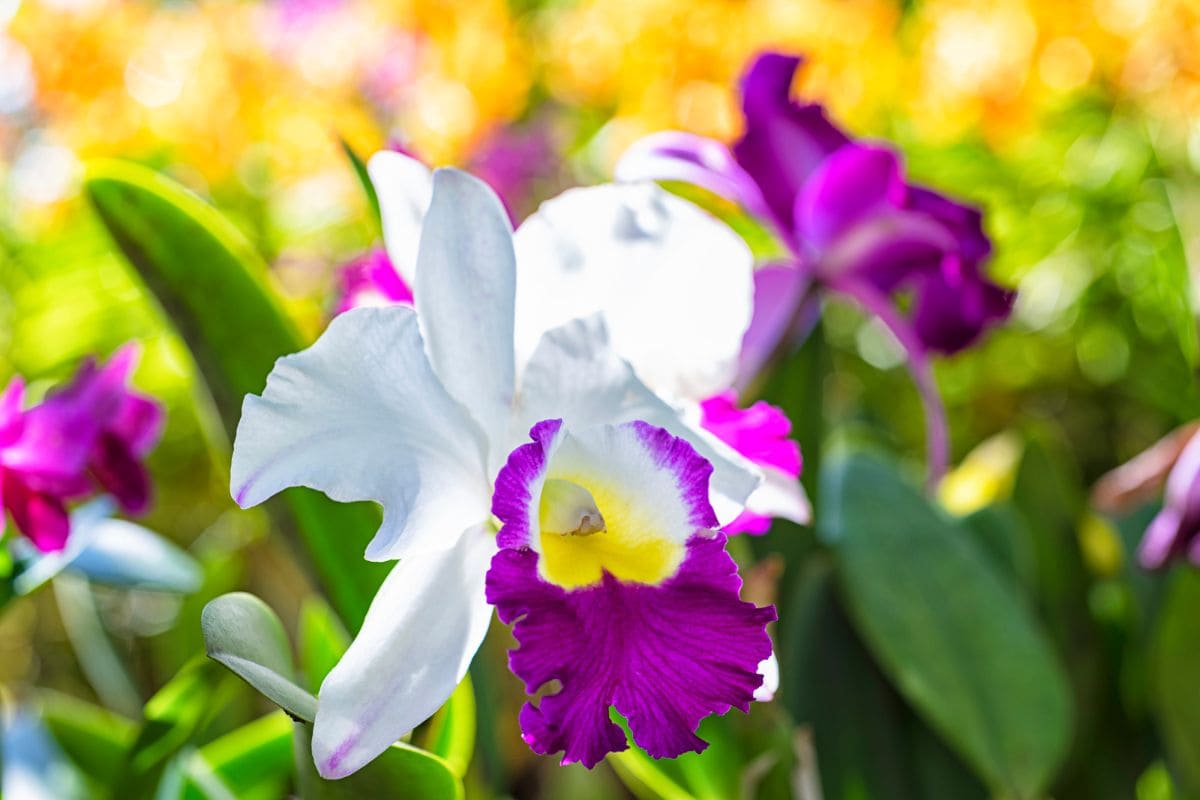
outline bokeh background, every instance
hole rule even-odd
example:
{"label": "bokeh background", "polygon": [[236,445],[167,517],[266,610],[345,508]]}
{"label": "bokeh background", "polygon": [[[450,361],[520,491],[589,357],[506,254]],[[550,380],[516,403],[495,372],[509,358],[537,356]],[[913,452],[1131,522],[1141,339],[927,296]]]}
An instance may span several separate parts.
{"label": "bokeh background", "polygon": [[[288,309],[307,334],[316,336],[333,311],[337,267],[373,246],[376,229],[340,140],[362,153],[399,145],[432,164],[464,165],[498,185],[518,218],[566,186],[606,180],[623,149],[643,134],[672,127],[731,141],[740,132],[735,81],[749,58],[764,47],[804,53],[809,60],[793,91],[819,102],[856,135],[891,140],[903,151],[912,177],[983,207],[995,248],[990,275],[1019,292],[1013,317],[977,346],[935,366],[950,416],[957,471],[941,490],[944,503],[964,514],[1011,490],[1021,450],[1034,440],[1075,492],[1200,412],[1192,273],[1200,259],[1200,6],[1192,0],[297,0],[291,1],[0,0],[0,384],[19,372],[37,393],[69,376],[80,360],[136,338],[145,348],[136,383],[168,406],[167,434],[150,461],[159,500],[145,524],[186,546],[206,564],[207,586],[195,599],[97,591],[94,609],[131,672],[115,676],[80,667],[78,631],[51,592],[13,604],[0,619],[0,685],[46,687],[132,709],[202,646],[196,619],[204,599],[234,588],[252,589],[292,622],[313,584],[286,539],[268,536],[265,516],[235,511],[227,492],[228,446],[186,348],[109,240],[79,191],[89,160],[118,156],[157,168],[212,202],[264,254]],[[796,363],[822,363],[822,379],[798,389],[784,369],[762,389],[791,413],[810,463],[805,480],[812,490],[822,431],[851,423],[917,461],[924,447],[921,409],[897,348],[881,326],[832,301]],[[507,718],[484,749],[478,785],[520,796],[622,796],[611,773],[553,769],[524,750]],[[1085,602],[1103,631],[1123,631],[1129,615],[1127,545],[1110,526],[1076,514]],[[805,530],[778,530],[754,545],[760,556],[806,541]],[[1094,675],[1097,698],[1143,679],[1134,671]],[[498,709],[519,692],[514,682],[491,688]],[[1107,714],[1098,700],[1087,705],[1097,725]],[[772,596],[772,569],[755,577]],[[1137,708],[1120,711],[1140,726]]]}

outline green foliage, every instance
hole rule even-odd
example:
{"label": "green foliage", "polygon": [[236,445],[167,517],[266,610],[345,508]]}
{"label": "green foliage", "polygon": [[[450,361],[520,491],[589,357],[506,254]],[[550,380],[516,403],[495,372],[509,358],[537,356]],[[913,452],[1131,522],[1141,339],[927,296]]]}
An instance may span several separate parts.
{"label": "green foliage", "polygon": [[[119,162],[92,163],[83,188],[116,245],[156,297],[187,344],[211,391],[230,437],[235,431],[244,395],[260,392],[277,357],[299,350],[305,344],[269,286],[265,263],[233,226],[199,198],[165,178],[137,165]],[[339,504],[308,490],[296,489],[284,494],[290,516],[280,521],[285,529],[294,530],[308,550],[310,560],[344,619],[353,628],[358,628],[386,568],[365,561],[361,556],[378,523],[378,512],[366,505]]]}
{"label": "green foliage", "polygon": [[461,777],[465,774],[473,755],[476,736],[476,702],[471,678],[467,677],[456,689],[447,702],[431,720],[424,738],[425,749],[445,760],[455,774]]}
{"label": "green foliage", "polygon": [[1197,682],[1200,675],[1200,575],[1185,567],[1174,575],[1158,625],[1153,654],[1153,695],[1161,730],[1174,771],[1189,794],[1200,795],[1200,690]]}
{"label": "green foliage", "polygon": [[1038,797],[1061,766],[1069,740],[1073,715],[1067,680],[1044,635],[1026,606],[959,525],[943,516],[881,460],[862,454],[847,454],[827,461],[822,479],[822,534],[836,550],[842,590],[854,625],[899,691],[996,792],[1022,798]]}

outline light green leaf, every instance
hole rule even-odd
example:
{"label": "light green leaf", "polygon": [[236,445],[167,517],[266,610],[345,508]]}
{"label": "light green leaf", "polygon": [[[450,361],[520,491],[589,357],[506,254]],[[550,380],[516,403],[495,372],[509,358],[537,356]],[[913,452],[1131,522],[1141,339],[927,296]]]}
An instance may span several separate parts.
{"label": "light green leaf", "polygon": [[180,750],[189,745],[207,722],[229,702],[235,684],[224,675],[216,664],[199,657],[187,665],[145,704],[143,723],[114,784],[113,797],[145,797],[157,783],[168,763]]}
{"label": "light green leaf", "polygon": [[288,640],[282,624],[273,611],[254,595],[238,592],[220,596],[210,602],[203,611],[201,622],[208,656],[227,667],[294,717],[309,721],[315,719],[316,699],[292,680],[293,669]]}
{"label": "light green leaf", "polygon": [[302,604],[298,626],[298,644],[301,668],[310,691],[316,693],[324,679],[345,653],[350,643],[350,638],[344,627],[320,597],[309,597]]}
{"label": "light green leaf", "polygon": [[451,767],[455,774],[461,777],[465,775],[473,754],[476,732],[476,701],[471,680],[468,675],[456,689],[444,706],[433,717],[424,738],[425,749],[444,759]]}
{"label": "light green leaf", "polygon": [[39,707],[42,720],[66,755],[90,779],[100,786],[108,786],[117,778],[123,762],[137,735],[137,725],[132,721],[103,708],[65,694],[44,689],[39,695]]}
{"label": "light green leaf", "polygon": [[[268,281],[267,266],[236,228],[201,199],[163,176],[134,164],[116,161],[90,163],[83,189],[112,238],[166,311],[188,345],[213,396],[229,436],[233,436],[245,394],[260,392],[276,359],[307,344],[284,313]],[[361,557],[379,522],[378,511],[368,504],[338,504],[311,490],[294,489],[284,493],[288,514],[277,517],[283,528],[298,535],[335,606],[351,628],[357,628],[386,572],[386,566],[367,562]]]}
{"label": "light green leaf", "polygon": [[294,728],[294,746],[300,796],[305,800],[355,800],[359,798],[378,798],[382,800],[461,800],[464,795],[463,785],[448,763],[435,755],[403,743],[395,744],[357,773],[337,781],[323,780],[317,772],[311,754],[311,727],[298,721]]}
{"label": "light green leaf", "polygon": [[228,788],[228,794],[241,800],[271,800],[283,796],[285,787],[292,776],[292,720],[282,712],[276,712],[252,722],[204,746],[187,758],[183,769],[185,781],[181,797],[185,800],[220,800],[224,796],[206,789],[214,784]]}
{"label": "light green leaf", "polygon": [[963,527],[941,514],[881,460],[861,454],[844,454],[826,463],[822,482],[823,536],[837,549],[842,589],[852,619],[872,653],[901,693],[997,793],[1023,798],[1037,797],[1052,779],[1066,753],[1072,722],[1072,706],[1067,680],[1045,636],[1009,582],[1005,580]]}
{"label": "light green leaf", "polygon": [[369,175],[366,164],[358,154],[345,139],[339,139],[340,144],[352,167],[368,202],[376,229],[381,228],[381,209],[377,193]]}

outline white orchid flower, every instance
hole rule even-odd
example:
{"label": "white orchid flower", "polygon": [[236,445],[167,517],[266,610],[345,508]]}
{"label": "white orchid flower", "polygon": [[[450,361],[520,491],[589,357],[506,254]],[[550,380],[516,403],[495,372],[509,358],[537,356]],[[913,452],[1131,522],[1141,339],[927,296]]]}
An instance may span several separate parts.
{"label": "white orchid flower", "polygon": [[[699,208],[649,182],[628,182],[569,190],[547,202],[521,224],[514,236],[517,264],[515,332],[518,364],[528,358],[544,332],[572,319],[602,314],[614,350],[633,367],[639,379],[658,395],[682,409],[693,430],[712,438],[716,429],[729,427],[744,447],[743,466],[761,473],[764,481],[746,503],[747,513],[765,523],[775,516],[808,524],[812,508],[797,478],[800,466],[798,451],[784,440],[788,426],[782,412],[759,403],[754,415],[737,415],[730,391],[738,377],[739,357],[754,308],[754,260],[740,236]],[[388,255],[404,281],[413,286],[417,243],[430,195],[431,173],[421,162],[398,152],[380,152],[370,160],[369,171],[379,196]],[[715,409],[734,425],[707,424]],[[731,526],[731,530],[766,530],[752,524]]]}
{"label": "white orchid flower", "polygon": [[[454,169],[433,172],[428,210],[401,220],[392,211],[409,196],[390,180],[388,160],[374,159],[371,172],[387,214],[386,237],[397,264],[421,222],[412,273],[416,307],[362,308],[339,315],[310,349],[279,359],[261,396],[247,396],[236,436],[231,474],[231,492],[242,507],[256,505],[289,486],[310,486],[341,502],[371,500],[384,506],[383,524],[366,551],[369,560],[398,561],[375,598],[357,638],[320,688],[313,740],[314,759],[321,774],[334,779],[356,771],[439,708],[462,679],[487,630],[492,612],[485,598],[485,574],[497,548],[491,502],[494,481],[508,455],[537,421],[554,418],[573,430],[640,420],[686,438],[713,467],[709,498],[720,520],[737,515],[759,478],[730,448],[689,428],[676,408],[653,394],[609,345],[603,317],[573,319],[545,332],[519,362],[514,313],[519,292],[513,234],[499,199],[482,182]],[[690,208],[680,217],[668,203],[661,223],[698,237],[710,235]],[[693,305],[700,318],[726,313],[728,297],[718,308]],[[639,245],[650,262],[654,240],[665,246],[678,240],[658,238]],[[674,331],[646,328],[647,335],[674,336]]]}

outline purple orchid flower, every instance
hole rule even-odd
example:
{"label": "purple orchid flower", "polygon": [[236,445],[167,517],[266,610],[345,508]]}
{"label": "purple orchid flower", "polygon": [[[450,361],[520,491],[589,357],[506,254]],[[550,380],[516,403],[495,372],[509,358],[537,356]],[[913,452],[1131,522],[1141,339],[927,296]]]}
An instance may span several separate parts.
{"label": "purple orchid flower", "polygon": [[1167,475],[1163,509],[1153,518],[1145,533],[1138,550],[1139,562],[1147,569],[1161,569],[1177,558],[1185,558],[1195,565],[1200,566],[1200,435],[1194,432]]}
{"label": "purple orchid flower", "polygon": [[641,421],[572,434],[556,419],[534,425],[531,443],[515,449],[497,478],[492,511],[502,524],[487,581],[487,598],[504,622],[512,624],[519,648],[510,652],[510,666],[532,696],[548,682],[559,681],[562,689],[524,706],[519,717],[525,740],[539,754],[563,751],[562,765],[579,762],[590,768],[610,753],[627,749],[626,736],[609,718],[610,705],[627,718],[635,742],[655,758],[671,758],[708,747],[694,732],[703,718],[737,707],[746,712],[764,678],[758,668],[773,652],[765,626],[777,617],[773,607],[760,608],[739,598],[741,583],[708,499],[712,467],[685,440]]}
{"label": "purple orchid flower", "polygon": [[126,513],[141,513],[149,505],[151,485],[141,460],[155,444],[162,430],[162,408],[153,400],[129,390],[127,382],[137,358],[136,348],[124,347],[102,368],[89,359],[68,386],[47,396],[43,402],[22,412],[23,382],[14,380],[0,397],[0,502],[12,517],[18,530],[43,552],[61,551],[66,545],[70,527],[67,504],[91,494],[97,487],[113,496]]}
{"label": "purple orchid flower", "polygon": [[[793,334],[808,288],[814,283],[852,298],[886,324],[908,353],[909,365],[926,405],[931,476],[944,472],[948,448],[944,414],[929,365],[929,353],[954,353],[972,344],[987,327],[1008,316],[1015,295],[988,281],[981,268],[991,250],[978,211],[905,180],[899,156],[885,146],[855,141],[828,119],[821,105],[796,103],[789,91],[801,58],[766,52],[752,63],[741,83],[746,132],[730,149],[713,140],[681,132],[656,133],[635,144],[618,164],[617,177],[622,180],[677,180],[690,182],[736,202],[771,225],[792,254],[787,266],[770,268],[771,292],[758,292],[772,307],[756,314],[746,337],[744,377],[759,369],[780,344]],[[896,301],[899,295],[911,295],[911,311],[905,315]]]}
{"label": "purple orchid flower", "polygon": [[409,285],[397,270],[383,248],[376,248],[340,268],[338,276],[340,292],[336,313],[342,313],[353,308],[398,304],[413,305],[413,294]]}

